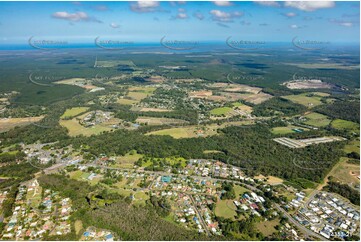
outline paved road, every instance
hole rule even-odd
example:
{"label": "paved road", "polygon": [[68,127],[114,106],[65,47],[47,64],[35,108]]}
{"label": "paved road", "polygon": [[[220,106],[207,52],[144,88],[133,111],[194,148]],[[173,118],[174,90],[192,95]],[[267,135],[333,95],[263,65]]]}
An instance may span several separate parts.
{"label": "paved road", "polygon": [[197,207],[197,205],[192,195],[189,195],[191,202],[192,202],[197,214],[200,219],[200,221],[202,225],[202,226],[205,230],[205,231],[209,237],[210,235],[210,233],[206,224],[202,216]]}
{"label": "paved road", "polygon": [[308,229],[299,223],[289,214],[278,204],[275,203],[274,205],[279,211],[283,213],[283,215],[287,217],[289,221],[295,225],[305,236],[310,237],[314,237],[319,239],[322,241],[328,241],[328,240],[319,234],[316,233]]}

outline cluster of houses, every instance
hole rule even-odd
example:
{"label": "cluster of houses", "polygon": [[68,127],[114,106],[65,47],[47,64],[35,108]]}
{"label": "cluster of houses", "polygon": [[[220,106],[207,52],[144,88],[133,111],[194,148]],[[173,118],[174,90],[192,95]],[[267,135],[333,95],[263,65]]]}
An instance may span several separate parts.
{"label": "cluster of houses", "polygon": [[297,198],[292,199],[288,206],[287,207],[287,208],[292,207],[296,208],[297,209],[301,206],[303,205],[305,197],[306,194],[303,192],[297,192],[295,193],[296,197]]}
{"label": "cluster of houses", "polygon": [[167,190],[181,192],[195,193],[196,194],[201,193],[211,195],[216,195],[217,193],[216,188],[221,186],[219,182],[201,179],[197,179],[190,177],[164,176],[158,176],[150,188],[150,189],[163,190]]}
{"label": "cluster of houses", "polygon": [[114,236],[112,232],[104,229],[101,229],[93,227],[90,227],[86,229],[86,230],[83,234],[82,238],[80,239],[83,241],[114,241]]}
{"label": "cluster of houses", "polygon": [[260,210],[265,211],[265,209],[262,204],[263,202],[264,204],[265,200],[262,196],[260,196],[253,192],[247,193],[249,192],[245,192],[240,198],[239,201],[235,200],[233,202],[237,208],[238,210],[249,211],[253,214],[257,216],[261,216],[259,212]]}
{"label": "cluster of houses", "polygon": [[6,225],[1,236],[1,240],[38,240],[43,239],[45,235],[63,235],[71,232],[71,227],[69,217],[71,214],[71,202],[69,198],[62,198],[57,193],[50,190],[46,190],[43,192],[36,179],[35,179],[20,187],[16,197],[12,215]]}
{"label": "cluster of houses", "polygon": [[194,195],[194,199],[197,207],[202,217],[203,218],[208,230],[215,234],[220,235],[222,234],[222,231],[219,229],[218,222],[214,221],[214,216],[212,210],[210,210],[209,205],[215,204],[211,196],[199,195]]}
{"label": "cluster of houses", "polygon": [[313,199],[309,201],[306,207],[300,209],[295,217],[299,222],[306,226],[309,226],[311,230],[315,231],[323,236],[328,239],[334,236],[337,231],[343,231],[347,234],[355,234],[360,228],[360,215],[358,210],[354,206],[342,199],[338,197],[334,194],[326,192],[322,192],[315,195]]}
{"label": "cluster of houses", "polygon": [[245,178],[243,172],[237,167],[230,165],[228,165],[222,162],[213,160],[195,159],[190,159],[186,167],[183,171],[182,173],[187,174],[185,175],[191,174],[199,176],[208,177],[212,177],[229,178],[239,180],[244,180]]}
{"label": "cluster of houses", "polygon": [[178,193],[178,198],[175,203],[174,207],[178,209],[174,212],[175,216],[175,221],[181,224],[187,228],[192,229],[198,230],[199,233],[206,233],[206,231],[208,231],[203,222],[203,218],[200,217],[196,206],[193,202],[191,195],[183,193]]}
{"label": "cluster of houses", "polygon": [[[72,154],[73,150],[71,146],[65,148],[57,149],[51,146],[55,143],[39,144],[35,144],[28,144],[30,145],[21,144],[23,151],[26,155],[26,160],[31,162],[35,160],[38,164],[46,165],[51,162],[58,163],[67,163],[71,165],[77,164],[83,160],[81,156],[77,156],[73,157]],[[35,165],[37,164],[32,164]]]}
{"label": "cluster of houses", "polygon": [[80,123],[81,124],[86,127],[89,127],[109,121],[112,117],[112,113],[110,112],[106,112],[99,110],[95,110],[97,111],[93,111],[87,114]]}

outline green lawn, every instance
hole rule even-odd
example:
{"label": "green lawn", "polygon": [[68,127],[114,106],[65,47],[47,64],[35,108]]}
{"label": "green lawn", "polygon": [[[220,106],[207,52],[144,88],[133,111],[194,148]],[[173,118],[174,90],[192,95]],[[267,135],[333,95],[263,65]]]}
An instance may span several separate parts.
{"label": "green lawn", "polygon": [[232,108],[228,107],[219,107],[221,108],[217,108],[213,109],[210,111],[211,115],[219,116],[228,114],[229,112],[233,110]]}
{"label": "green lawn", "polygon": [[275,226],[279,224],[280,220],[276,219],[268,221],[264,221],[257,223],[256,228],[265,236],[269,236],[276,232]]}
{"label": "green lawn", "polygon": [[70,118],[76,117],[77,116],[82,113],[86,112],[89,108],[90,107],[75,107],[73,108],[67,109],[61,117],[61,119]]}
{"label": "green lawn", "polygon": [[359,124],[358,124],[354,122],[349,121],[340,119],[337,119],[332,121],[331,126],[336,129],[340,129],[353,130],[359,130]]}
{"label": "green lawn", "polygon": [[246,192],[250,192],[251,191],[246,188],[238,185],[235,185],[234,188],[237,200],[238,199],[239,199],[242,194]]}
{"label": "green lawn", "polygon": [[245,104],[239,102],[235,102],[231,104],[235,107],[239,107],[244,105]]}
{"label": "green lawn", "polygon": [[293,95],[283,96],[283,98],[287,99],[295,103],[303,105],[310,108],[318,105],[322,104],[321,99],[321,97],[312,93],[301,93],[303,94]]}
{"label": "green lawn", "polygon": [[301,129],[307,131],[308,129],[301,127],[290,125],[289,125],[285,127],[276,127],[271,129],[271,132],[274,134],[282,134],[280,135],[292,133],[296,132],[292,129]]}
{"label": "green lawn", "polygon": [[[233,202],[232,200],[220,200],[216,203],[215,214],[216,216],[221,217],[233,219],[236,214],[236,207]],[[232,208],[234,209],[231,209]]]}
{"label": "green lawn", "polygon": [[319,127],[328,126],[331,121],[328,117],[322,114],[314,112],[313,112],[306,115],[304,116],[308,119],[304,123],[308,125]]}
{"label": "green lawn", "polygon": [[360,153],[360,140],[354,140],[350,141],[346,146],[345,144],[344,151],[348,153],[355,152]]}

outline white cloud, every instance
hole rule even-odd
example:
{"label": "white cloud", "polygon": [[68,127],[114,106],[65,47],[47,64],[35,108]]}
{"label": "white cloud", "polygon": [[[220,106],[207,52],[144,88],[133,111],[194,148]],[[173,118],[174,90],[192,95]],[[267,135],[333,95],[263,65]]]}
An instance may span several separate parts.
{"label": "white cloud", "polygon": [[276,7],[280,7],[280,4],[278,2],[274,1],[255,1],[255,3],[256,3],[263,6]]}
{"label": "white cloud", "polygon": [[215,5],[224,7],[227,6],[231,6],[234,4],[232,2],[228,1],[213,1],[213,2]]}
{"label": "white cloud", "polygon": [[153,12],[157,10],[155,9],[159,6],[159,2],[151,1],[139,1],[135,3],[132,3],[130,6],[130,7],[132,11],[140,13]]}
{"label": "white cloud", "polygon": [[211,10],[210,13],[212,15],[212,19],[215,21],[224,22],[232,22],[234,18],[238,18],[243,16],[245,14],[242,12],[237,11],[233,12],[226,12],[218,10]]}
{"label": "white cloud", "polygon": [[291,18],[297,16],[297,14],[293,12],[287,12],[289,13],[284,13],[283,15],[289,18]]}
{"label": "white cloud", "polygon": [[298,25],[294,24],[290,25],[289,27],[293,29],[297,29],[300,28]]}
{"label": "white cloud", "polygon": [[117,24],[113,22],[113,23],[110,24],[110,27],[114,28],[118,28],[121,26]]}
{"label": "white cloud", "polygon": [[354,26],[353,25],[353,23],[351,22],[343,22],[339,23],[341,26],[350,27]]}
{"label": "white cloud", "polygon": [[66,20],[73,22],[85,21],[89,21],[101,23],[102,22],[93,17],[89,17],[85,12],[79,12],[71,13],[67,12],[63,11],[65,12],[56,12],[52,14],[53,19],[54,18]]}
{"label": "white cloud", "polygon": [[284,2],[284,4],[285,7],[290,7],[298,9],[304,11],[309,11],[307,12],[314,11],[320,9],[327,8],[331,8],[335,6],[335,2],[333,1],[288,1]]}
{"label": "white cloud", "polygon": [[178,13],[176,16],[177,19],[187,19],[188,17],[189,16],[185,13]]}

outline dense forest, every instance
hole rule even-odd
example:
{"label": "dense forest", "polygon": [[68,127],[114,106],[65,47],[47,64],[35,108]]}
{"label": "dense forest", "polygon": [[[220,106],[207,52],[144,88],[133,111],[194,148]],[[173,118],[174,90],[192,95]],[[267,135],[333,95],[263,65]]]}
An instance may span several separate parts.
{"label": "dense forest", "polygon": [[331,104],[324,105],[316,108],[317,111],[333,118],[343,119],[355,122],[360,123],[360,102],[358,101],[338,101]]}
{"label": "dense forest", "polygon": [[277,97],[278,98],[273,98],[260,104],[255,106],[252,113],[257,116],[275,116],[280,115],[278,116],[284,115],[289,116],[301,113],[302,112],[306,111],[306,107],[303,106],[299,104],[296,104],[286,99]]}

